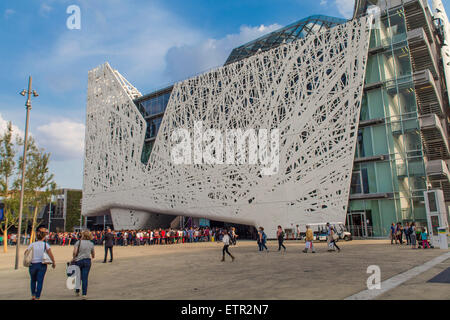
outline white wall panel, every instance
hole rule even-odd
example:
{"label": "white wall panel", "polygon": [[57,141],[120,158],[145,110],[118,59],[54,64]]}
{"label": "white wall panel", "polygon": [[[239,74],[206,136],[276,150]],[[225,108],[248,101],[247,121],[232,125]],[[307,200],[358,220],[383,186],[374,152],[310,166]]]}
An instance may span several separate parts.
{"label": "white wall panel", "polygon": [[[295,41],[175,84],[148,164],[144,166],[140,160],[146,128],[145,122],[132,101],[140,93],[106,63],[89,72],[87,111],[85,170],[83,192],[83,214],[94,215],[103,210],[118,208],[201,217],[264,227],[272,237],[278,224],[286,228],[307,223],[345,220],[367,56],[371,18],[365,17],[333,28],[328,32]],[[180,127],[192,132],[196,121],[203,121],[204,127],[217,129],[224,133],[230,129],[280,129],[280,157],[278,174],[261,175],[261,164],[230,165],[220,164],[175,165],[171,159],[172,133]]]}

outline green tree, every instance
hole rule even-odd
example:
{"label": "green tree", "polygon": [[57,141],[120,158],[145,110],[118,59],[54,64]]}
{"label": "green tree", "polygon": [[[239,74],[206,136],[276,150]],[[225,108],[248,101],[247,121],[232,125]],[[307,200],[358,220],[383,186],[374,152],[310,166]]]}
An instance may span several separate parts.
{"label": "green tree", "polygon": [[[80,205],[82,197],[82,192],[75,190],[68,190],[67,192],[66,223],[66,231],[70,232],[74,231],[74,227],[80,226],[81,205]],[[81,223],[83,224],[85,217],[82,217]]]}
{"label": "green tree", "polygon": [[[42,148],[38,148],[33,138],[30,137],[27,159],[25,179],[25,183],[24,202],[30,207],[34,209],[31,215],[32,223],[30,242],[33,242],[35,237],[35,229],[38,224],[37,217],[38,212],[41,207],[49,202],[51,195],[55,194],[56,184],[53,180],[54,179],[54,175],[50,173],[49,168],[50,153],[46,153]],[[19,168],[22,163],[22,156],[19,160]]]}
{"label": "green tree", "polygon": [[16,151],[17,145],[13,142],[12,123],[9,122],[6,130],[2,136],[0,136],[0,195],[3,199],[4,207],[4,219],[0,223],[0,230],[3,234],[4,242],[3,240],[5,254],[7,251],[7,239],[8,229],[18,224],[18,219],[16,208],[18,204],[16,192],[10,190],[10,185],[14,178],[15,162]]}

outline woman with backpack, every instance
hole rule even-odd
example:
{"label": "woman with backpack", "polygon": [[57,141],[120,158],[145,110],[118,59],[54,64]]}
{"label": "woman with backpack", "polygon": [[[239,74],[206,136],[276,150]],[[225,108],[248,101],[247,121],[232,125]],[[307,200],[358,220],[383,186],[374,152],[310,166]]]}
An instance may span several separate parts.
{"label": "woman with backpack", "polygon": [[284,249],[284,252],[286,252],[286,248],[283,243],[284,239],[284,235],[285,235],[284,231],[283,231],[281,226],[279,224],[277,231],[277,236],[279,247],[278,246],[278,251],[281,251],[281,247],[285,248]]}
{"label": "woman with backpack", "polygon": [[259,227],[258,235],[257,237],[257,241],[259,249],[259,251],[263,251],[264,249],[265,248],[268,253],[268,249],[266,245],[267,238],[263,227]]}
{"label": "woman with backpack", "polygon": [[39,300],[41,295],[45,274],[47,270],[47,264],[51,264],[48,258],[50,258],[53,270],[56,267],[55,260],[50,247],[45,241],[47,234],[47,230],[44,228],[39,228],[36,234],[36,241],[29,245],[24,254],[25,258],[32,250],[32,256],[31,263],[29,266],[29,272],[31,280],[30,283],[31,290],[32,300]]}

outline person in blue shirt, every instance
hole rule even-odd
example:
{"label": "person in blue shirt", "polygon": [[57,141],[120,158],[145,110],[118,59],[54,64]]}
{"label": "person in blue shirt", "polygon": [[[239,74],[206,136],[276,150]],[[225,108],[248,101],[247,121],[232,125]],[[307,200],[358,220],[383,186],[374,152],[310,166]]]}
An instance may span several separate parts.
{"label": "person in blue shirt", "polygon": [[423,232],[422,230],[421,236],[423,249],[424,248],[425,250],[425,244],[429,249],[430,247],[428,241],[428,236],[427,231],[425,228]]}
{"label": "person in blue shirt", "polygon": [[392,222],[390,229],[391,229],[390,234],[391,239],[391,243],[392,245],[395,239],[395,243],[397,243],[396,232],[395,224],[393,223]]}
{"label": "person in blue shirt", "polygon": [[262,227],[260,227],[258,232],[257,241],[258,247],[260,252],[264,250],[264,247],[268,253],[268,249],[266,245],[267,237],[264,231],[264,228]]}

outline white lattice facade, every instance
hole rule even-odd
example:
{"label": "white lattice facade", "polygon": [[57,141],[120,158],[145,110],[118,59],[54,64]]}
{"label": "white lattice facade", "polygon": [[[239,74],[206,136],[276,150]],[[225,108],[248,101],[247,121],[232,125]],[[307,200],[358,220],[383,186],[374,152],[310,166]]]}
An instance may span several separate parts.
{"label": "white lattice facade", "polygon": [[[132,100],[141,94],[106,63],[90,71],[88,87],[85,165],[82,212],[86,215],[103,214],[111,210],[116,221],[123,221],[132,209],[141,216],[150,213],[191,216],[264,227],[269,235],[273,237],[277,224],[287,228],[308,223],[345,220],[363,87],[371,24],[371,18],[361,18],[333,28],[329,31],[292,42],[175,84],[160,127],[148,164],[141,163],[141,155],[147,124]],[[194,123],[202,121],[204,127],[225,132],[230,129],[279,129],[279,168],[276,174],[268,175],[261,174],[261,164],[174,164],[171,155],[174,145],[171,138],[174,131],[183,128],[194,133]],[[122,222],[114,228],[120,228],[128,223]],[[209,142],[205,141],[200,147],[206,148]]]}

